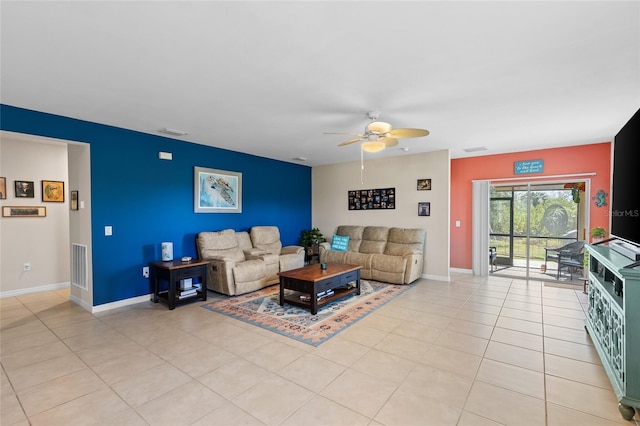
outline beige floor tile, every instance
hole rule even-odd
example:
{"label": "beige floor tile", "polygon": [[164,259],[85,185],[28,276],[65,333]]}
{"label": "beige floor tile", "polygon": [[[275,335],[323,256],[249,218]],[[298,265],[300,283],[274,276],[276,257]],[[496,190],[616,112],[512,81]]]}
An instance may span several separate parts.
{"label": "beige floor tile", "polygon": [[311,352],[313,354],[335,362],[344,366],[349,367],[364,355],[370,348],[353,342],[336,337],[322,344]]}
{"label": "beige floor tile", "polygon": [[321,395],[339,404],[344,404],[348,400],[348,407],[353,410],[367,417],[372,418],[386,402],[398,386],[393,383],[350,369],[348,369],[321,391]]}
{"label": "beige floor tile", "polygon": [[2,331],[0,338],[2,344],[10,343],[11,340],[21,338],[23,339],[30,335],[49,331],[47,326],[34,316],[29,316],[27,320],[21,321],[17,324],[10,326],[7,320],[2,319]]}
{"label": "beige floor tile", "polygon": [[470,302],[485,304],[493,306],[502,307],[505,301],[506,300],[502,297],[498,298],[479,295],[472,295],[469,299]]}
{"label": "beige floor tile", "polygon": [[376,311],[376,314],[389,317],[394,319],[406,321],[411,317],[413,311],[405,308],[401,306],[396,306],[392,303],[388,303],[387,305],[383,306]]}
{"label": "beige floor tile", "polygon": [[270,342],[259,348],[245,355],[245,359],[254,363],[257,365],[275,372],[280,370],[307,353],[294,347],[278,341],[270,341]]}
{"label": "beige floor tile", "polygon": [[545,371],[547,374],[579,382],[612,390],[611,384],[602,365],[585,362],[549,354],[545,354]]}
{"label": "beige floor tile", "polygon": [[486,359],[490,359],[540,372],[544,372],[544,356],[543,352],[533,350],[494,341],[491,341],[488,345],[484,357]]}
{"label": "beige floor tile", "polygon": [[494,327],[492,326],[482,324],[458,319],[453,319],[449,324],[446,330],[481,338],[485,339],[489,339],[493,331]]}
{"label": "beige floor tile", "polygon": [[29,423],[26,415],[14,392],[3,392],[0,395],[0,424],[5,425],[28,425]]}
{"label": "beige floor tile", "polygon": [[420,360],[420,362],[434,367],[469,377],[474,377],[480,365],[482,358],[478,356],[467,353],[438,346],[433,346]]}
{"label": "beige floor tile", "polygon": [[113,342],[113,341],[108,340],[82,350],[76,351],[76,353],[88,366],[95,366],[116,358],[127,355],[147,352],[144,348],[135,342],[127,338]]}
{"label": "beige floor tile", "polygon": [[548,314],[547,314],[545,310],[544,319],[544,323],[550,325],[561,327],[570,328],[576,330],[584,330],[585,323],[583,319],[579,319],[564,317]]}
{"label": "beige floor tile", "polygon": [[579,304],[575,309],[569,309],[556,307],[546,306],[544,308],[544,315],[553,315],[561,317],[572,318],[582,320],[586,317],[584,311]]}
{"label": "beige floor tile", "polygon": [[285,426],[298,426],[302,425],[309,426],[324,426],[328,425],[335,426],[347,426],[370,425],[370,419],[348,408],[349,401],[343,401],[342,405],[321,396],[317,395],[290,416],[282,425]]}
{"label": "beige floor tile", "polygon": [[228,426],[232,425],[237,426],[260,426],[265,424],[230,402],[225,402],[222,406],[217,408],[207,415],[192,424],[192,426]]}
{"label": "beige floor tile", "polygon": [[300,386],[281,377],[275,376],[271,376],[233,399],[233,403],[261,421],[268,425],[279,425],[286,419],[314,396],[314,393]]}
{"label": "beige floor tile", "polygon": [[480,323],[485,325],[494,326],[498,318],[498,315],[475,311],[464,308],[458,312],[454,318],[467,321]]}
{"label": "beige floor tile", "polygon": [[11,381],[16,392],[20,392],[34,386],[87,368],[85,364],[74,354],[67,354],[30,365],[25,366],[12,371],[7,371],[7,375]]}
{"label": "beige floor tile", "polygon": [[499,315],[502,308],[502,306],[497,306],[474,302],[468,301],[460,308],[464,310],[468,310],[485,313],[492,315]]}
{"label": "beige floor tile", "polygon": [[392,332],[392,334],[414,339],[428,343],[432,343],[439,337],[442,332],[442,329],[413,322],[406,322],[396,327]]}
{"label": "beige floor tile", "polygon": [[[450,317],[424,312],[416,312],[412,317],[410,323],[418,324],[431,327],[442,330],[446,329],[452,318]],[[407,322],[403,322],[403,324],[407,324]]]}
{"label": "beige floor tile", "polygon": [[505,306],[500,313],[500,317],[505,317],[512,318],[529,321],[533,322],[542,323],[542,312],[536,312],[526,311],[518,309],[506,308]]}
{"label": "beige floor tile", "polygon": [[198,378],[199,381],[217,393],[230,400],[264,380],[275,375],[268,370],[242,359],[238,359],[222,366]]}
{"label": "beige floor tile", "polygon": [[53,343],[59,340],[57,336],[48,329],[36,332],[21,336],[14,336],[10,338],[4,338],[4,330],[2,334],[2,339],[0,347],[0,356],[4,356],[13,353],[30,349],[32,349],[47,343]]}
{"label": "beige floor tile", "polygon": [[544,400],[545,394],[544,374],[543,373],[504,363],[488,359],[484,359],[481,364],[476,377],[477,380],[521,393],[527,395]]}
{"label": "beige floor tile", "polygon": [[346,367],[321,357],[311,354],[306,354],[296,360],[281,370],[279,374],[283,377],[314,392],[319,392],[327,385],[342,373]]}
{"label": "beige floor tile", "polygon": [[357,324],[347,328],[339,334],[340,338],[346,340],[368,347],[373,347],[383,339],[389,332],[372,327]]}
{"label": "beige floor tile", "polygon": [[551,325],[544,324],[544,336],[551,338],[568,341],[585,345],[590,345],[591,341],[589,336],[585,328],[578,330],[573,329],[564,327],[560,327]]}
{"label": "beige floor tile", "polygon": [[111,389],[104,389],[99,391],[88,394],[38,414],[30,418],[33,426],[70,425],[110,424],[112,420],[130,411],[130,407],[116,394]]}
{"label": "beige floor tile", "polygon": [[568,426],[572,425],[591,426],[614,426],[622,424],[630,425],[631,423],[624,421],[621,416],[618,423],[603,418],[594,416],[575,410],[550,403],[547,403],[547,426]]}
{"label": "beige floor tile", "polygon": [[204,347],[195,351],[173,356],[166,359],[179,369],[194,378],[199,377],[239,358],[235,355],[213,345],[207,343]]}
{"label": "beige floor tile", "polygon": [[592,344],[587,345],[546,337],[544,339],[544,351],[547,353],[564,357],[601,365],[602,363],[595,349]]}
{"label": "beige floor tile", "polygon": [[416,362],[394,355],[374,349],[367,353],[354,364],[351,368],[357,371],[391,382],[399,384],[403,381],[415,366]]}
{"label": "beige floor tile", "polygon": [[105,382],[111,385],[127,379],[143,372],[165,364],[161,358],[149,351],[144,350],[124,355],[104,362],[94,366],[92,368]]}
{"label": "beige floor tile", "polygon": [[114,416],[97,423],[98,425],[103,426],[149,426],[149,424],[133,409],[129,408],[123,412]]}
{"label": "beige floor tile", "polygon": [[9,371],[18,369],[27,366],[64,355],[70,355],[72,353],[66,345],[60,341],[54,341],[39,346],[8,354],[2,356],[2,365]]}
{"label": "beige floor tile", "polygon": [[[169,426],[190,425],[224,404],[226,400],[205,386],[196,381],[191,381],[157,398],[147,402],[136,409],[139,415],[151,425],[164,425]],[[176,407],[181,407],[177,411]]]}
{"label": "beige floor tile", "polygon": [[463,411],[458,422],[458,426],[499,426],[502,424],[489,419],[488,419],[467,411]]}
{"label": "beige floor tile", "polygon": [[436,345],[468,353],[479,356],[483,356],[489,340],[458,333],[452,331],[448,331],[441,334],[435,342]]}
{"label": "beige floor tile", "polygon": [[549,375],[547,375],[546,379],[547,401],[561,406],[569,408],[598,417],[601,417],[615,422],[621,418],[617,408],[618,402],[614,393],[610,390],[573,381]]}
{"label": "beige floor tile", "polygon": [[511,300],[506,300],[502,308],[506,308],[518,310],[522,310],[532,312],[542,313],[542,305],[540,304],[529,303],[521,301]]}
{"label": "beige floor tile", "polygon": [[418,363],[404,382],[400,385],[400,389],[422,396],[430,400],[435,399],[457,408],[463,408],[474,378],[457,374],[430,366]]}
{"label": "beige floor tile", "polygon": [[382,315],[377,311],[361,319],[357,324],[360,326],[365,326],[379,330],[383,331],[388,332],[392,331],[396,327],[404,322],[404,320],[390,317],[385,315]]}
{"label": "beige floor tile", "polygon": [[375,417],[375,420],[386,425],[430,425],[439,426],[456,425],[461,411],[439,400],[427,400],[422,396],[407,391],[399,388],[390,398]]}
{"label": "beige floor tile", "polygon": [[526,333],[538,335],[542,336],[543,329],[542,324],[538,322],[534,322],[518,319],[506,317],[501,316],[496,323],[496,327],[513,330]]}
{"label": "beige floor tile", "polygon": [[28,416],[32,416],[70,401],[77,398],[106,388],[107,386],[94,372],[87,368],[46,382],[45,382],[18,393],[22,406]]}
{"label": "beige floor tile", "polygon": [[464,410],[495,422],[507,425],[526,425],[539,426],[545,424],[545,405],[544,400],[539,399],[493,385],[479,381],[476,381],[472,387],[467,401],[465,405]]}
{"label": "beige floor tile", "polygon": [[426,342],[393,334],[390,334],[379,343],[375,347],[375,349],[402,357],[403,358],[413,361],[417,361],[421,359],[428,350],[430,349],[432,345]]}
{"label": "beige floor tile", "polygon": [[580,302],[576,298],[570,301],[564,300],[559,299],[555,297],[543,297],[543,305],[546,311],[547,308],[557,308],[567,310],[572,310],[580,312],[583,312]]}
{"label": "beige floor tile", "polygon": [[525,293],[519,292],[511,292],[507,295],[506,300],[508,302],[518,302],[535,305],[541,305],[542,301],[541,296],[539,291]]}
{"label": "beige floor tile", "polygon": [[521,347],[542,352],[543,350],[543,340],[542,336],[511,330],[500,328],[496,328],[491,336],[491,341],[494,341]]}
{"label": "beige floor tile", "polygon": [[110,386],[118,395],[132,407],[136,408],[147,402],[160,396],[190,381],[192,378],[171,365],[165,363],[150,369],[131,376],[127,379],[118,382]]}

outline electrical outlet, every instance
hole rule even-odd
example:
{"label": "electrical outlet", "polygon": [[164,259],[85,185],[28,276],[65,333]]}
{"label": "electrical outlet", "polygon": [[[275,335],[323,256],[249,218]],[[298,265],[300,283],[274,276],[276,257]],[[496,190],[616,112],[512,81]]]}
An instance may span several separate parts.
{"label": "electrical outlet", "polygon": [[29,263],[23,263],[23,271],[31,271],[31,264]]}
{"label": "electrical outlet", "polygon": [[142,268],[142,274],[144,278],[149,278],[149,274],[150,274],[148,265]]}

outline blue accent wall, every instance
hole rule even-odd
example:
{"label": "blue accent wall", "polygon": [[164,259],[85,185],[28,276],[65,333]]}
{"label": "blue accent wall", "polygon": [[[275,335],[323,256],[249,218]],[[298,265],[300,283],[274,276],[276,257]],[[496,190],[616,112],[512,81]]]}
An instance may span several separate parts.
{"label": "blue accent wall", "polygon": [[[220,230],[230,228],[241,231],[256,225],[274,225],[279,227],[283,245],[297,244],[302,230],[311,228],[311,168],[256,156],[177,140],[0,104],[0,129],[15,132],[89,143],[91,147],[92,211],[92,241],[94,306],[149,294],[149,280],[142,277],[142,266],[160,259],[160,242],[173,241],[175,259],[184,256],[196,257],[195,238],[198,232]],[[243,181],[242,213],[194,213],[193,188],[194,166],[241,172]],[[173,153],[173,161],[158,159],[159,150]],[[113,235],[108,237],[103,234],[105,225],[113,225]]]}

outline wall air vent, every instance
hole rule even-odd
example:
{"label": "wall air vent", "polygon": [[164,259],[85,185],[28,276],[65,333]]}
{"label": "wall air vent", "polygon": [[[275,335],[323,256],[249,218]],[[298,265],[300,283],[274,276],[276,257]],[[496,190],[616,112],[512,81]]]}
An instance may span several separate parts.
{"label": "wall air vent", "polygon": [[473,148],[468,148],[462,149],[466,152],[474,152],[483,151],[487,150],[487,147],[471,147]]}
{"label": "wall air vent", "polygon": [[86,290],[88,289],[88,271],[87,250],[87,246],[75,243],[73,243],[72,248],[71,259],[72,263],[71,268],[71,283],[76,286]]}

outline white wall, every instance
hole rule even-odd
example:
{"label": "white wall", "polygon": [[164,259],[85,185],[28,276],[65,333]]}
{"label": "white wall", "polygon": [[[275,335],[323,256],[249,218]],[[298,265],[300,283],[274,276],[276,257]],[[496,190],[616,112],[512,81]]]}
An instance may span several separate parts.
{"label": "white wall", "polygon": [[[365,154],[363,177],[361,184],[360,161],[333,165],[314,167],[312,171],[312,227],[318,227],[328,241],[338,225],[367,225],[390,226],[410,228],[422,228],[426,230],[425,267],[423,271],[423,277],[449,281],[450,235],[449,231],[450,211],[450,154],[448,150],[427,153],[401,156],[375,160],[375,154]],[[388,188],[396,188],[396,208],[387,210],[352,211],[348,210],[348,190]],[[417,191],[417,179],[432,178],[432,189],[428,191]],[[431,202],[431,216],[418,216],[418,202]]]}
{"label": "white wall", "polygon": [[[0,175],[6,177],[8,193],[6,200],[0,200],[1,206],[46,206],[46,217],[12,218],[0,217],[0,292],[4,295],[16,294],[22,291],[33,291],[44,288],[68,285],[70,278],[69,266],[70,262],[69,244],[69,200],[67,144],[52,141],[42,142],[34,142],[27,136],[0,131]],[[61,203],[53,202],[42,202],[41,180],[55,180],[64,182],[65,201]],[[14,180],[34,181],[35,187],[34,198],[15,198]],[[31,263],[31,271],[23,272],[23,263]]]}

